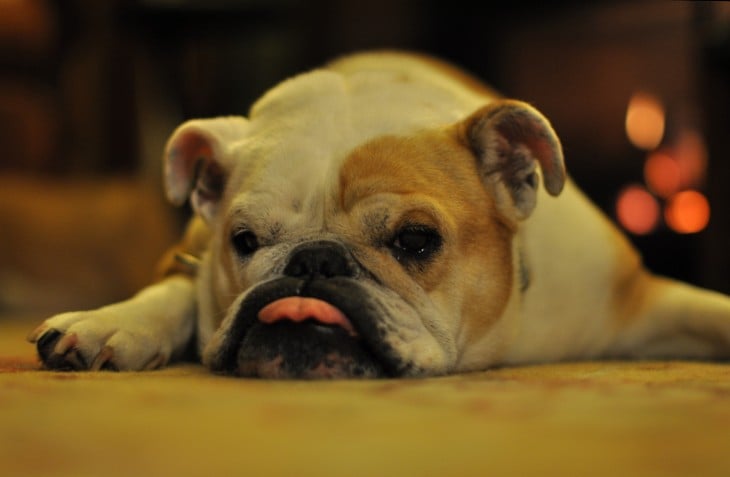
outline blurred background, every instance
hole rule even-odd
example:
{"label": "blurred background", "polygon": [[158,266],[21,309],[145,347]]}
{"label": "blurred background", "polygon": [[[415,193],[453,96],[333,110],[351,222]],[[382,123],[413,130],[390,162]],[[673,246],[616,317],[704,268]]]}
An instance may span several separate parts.
{"label": "blurred background", "polygon": [[0,313],[47,313],[94,306],[125,297],[151,279],[157,258],[178,233],[187,211],[176,210],[164,203],[160,179],[160,157],[165,140],[175,126],[187,118],[246,113],[251,102],[277,81],[348,52],[372,48],[411,49],[437,55],[468,69],[507,95],[529,101],[546,114],[562,139],[569,172],[593,200],[622,227],[644,255],[647,266],[658,272],[730,294],[730,2],[475,2],[471,0],[127,0],[0,0]]}

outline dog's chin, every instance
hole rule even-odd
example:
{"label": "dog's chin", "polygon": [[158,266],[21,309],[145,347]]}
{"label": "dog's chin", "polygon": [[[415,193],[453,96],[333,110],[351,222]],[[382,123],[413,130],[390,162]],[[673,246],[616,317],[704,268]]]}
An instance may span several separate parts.
{"label": "dog's chin", "polygon": [[287,321],[270,324],[256,323],[248,330],[238,350],[236,365],[233,373],[239,376],[281,379],[332,379],[355,378],[377,378],[386,376],[382,365],[375,359],[361,340],[339,327],[323,325],[311,320],[298,323]]}

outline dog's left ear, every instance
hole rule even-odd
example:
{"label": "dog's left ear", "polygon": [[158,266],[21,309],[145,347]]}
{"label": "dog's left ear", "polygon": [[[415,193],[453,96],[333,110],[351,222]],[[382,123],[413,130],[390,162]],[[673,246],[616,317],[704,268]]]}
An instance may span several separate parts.
{"label": "dog's left ear", "polygon": [[222,197],[228,176],[233,166],[234,157],[231,153],[232,146],[245,137],[249,122],[245,118],[236,116],[193,120],[185,122],[174,131],[167,143],[164,155],[164,177],[167,196],[174,205],[182,205],[189,198],[194,209],[205,221],[210,221],[215,214],[219,202]]}
{"label": "dog's left ear", "polygon": [[528,218],[535,206],[538,185],[537,165],[539,164],[546,189],[554,197],[562,191],[566,178],[562,149],[558,138],[547,119],[538,111],[526,103],[513,100],[496,100],[473,114],[461,124],[460,135],[477,158],[480,171],[485,185],[491,192],[502,215],[513,222]]}

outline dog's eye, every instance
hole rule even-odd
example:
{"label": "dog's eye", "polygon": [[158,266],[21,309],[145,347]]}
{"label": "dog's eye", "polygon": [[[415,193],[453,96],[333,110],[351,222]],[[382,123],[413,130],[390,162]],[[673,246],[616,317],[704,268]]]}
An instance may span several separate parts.
{"label": "dog's eye", "polygon": [[255,252],[259,247],[258,239],[254,233],[248,230],[240,230],[234,232],[231,236],[231,242],[235,250],[240,257],[245,257]]}
{"label": "dog's eye", "polygon": [[429,258],[440,249],[443,240],[436,230],[430,227],[418,225],[404,227],[396,234],[392,243],[392,248],[396,259],[400,261],[412,259],[419,260],[424,260]]}

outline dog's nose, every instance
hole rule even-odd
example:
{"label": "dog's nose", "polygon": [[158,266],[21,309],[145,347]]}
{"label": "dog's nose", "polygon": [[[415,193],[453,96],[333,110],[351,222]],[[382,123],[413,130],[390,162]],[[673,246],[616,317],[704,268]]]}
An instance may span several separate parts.
{"label": "dog's nose", "polygon": [[284,270],[284,274],[291,277],[309,279],[325,279],[335,277],[349,277],[354,275],[354,267],[347,250],[339,243],[328,241],[320,241],[302,245],[294,250],[287,265]]}

